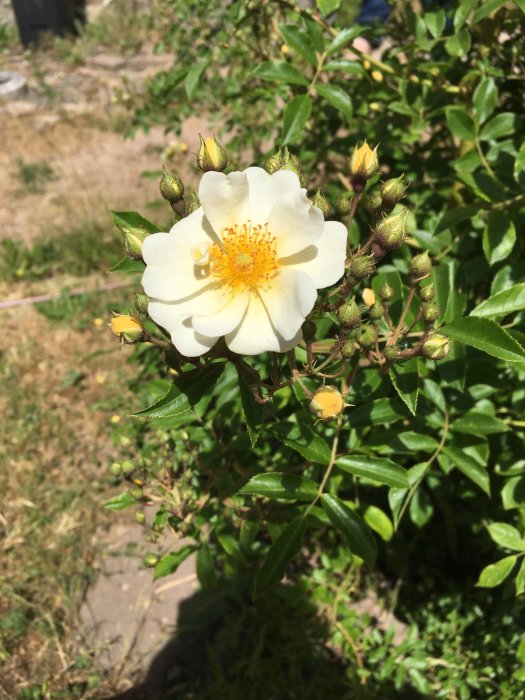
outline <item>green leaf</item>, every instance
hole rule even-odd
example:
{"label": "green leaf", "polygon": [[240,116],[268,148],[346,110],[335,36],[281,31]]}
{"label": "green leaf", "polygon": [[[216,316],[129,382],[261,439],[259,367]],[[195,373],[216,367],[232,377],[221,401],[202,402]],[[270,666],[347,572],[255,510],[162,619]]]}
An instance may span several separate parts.
{"label": "green leaf", "polygon": [[322,494],[321,499],[323,507],[331,522],[345,537],[349,545],[351,552],[362,559],[371,566],[375,563],[377,548],[376,542],[369,529],[359,516],[353,511],[340,499],[332,495]]}
{"label": "green leaf", "polygon": [[525,14],[525,0],[515,0],[516,5],[518,6],[521,11]]}
{"label": "green leaf", "polygon": [[280,24],[279,26],[279,30],[286,44],[298,53],[314,67],[317,65],[317,61],[315,53],[312,49],[308,35],[300,29],[294,25]]}
{"label": "green leaf", "polygon": [[407,406],[412,414],[416,414],[417,403],[419,388],[419,380],[418,359],[414,358],[404,362],[395,364],[390,368],[389,373],[390,378],[398,394]]}
{"label": "green leaf", "polygon": [[511,135],[515,132],[516,124],[516,117],[515,113],[506,112],[498,114],[485,124],[481,131],[480,136],[480,140],[491,140],[500,138]]}
{"label": "green leaf", "polygon": [[[525,558],[522,561],[515,580],[516,595],[522,595],[525,591]],[[525,4],[524,6],[524,13],[525,11]],[[525,681],[525,678],[521,679]]]}
{"label": "green leaf", "polygon": [[104,507],[108,509],[117,511],[122,510],[131,506],[137,504],[137,500],[127,491],[114,497],[105,503]]}
{"label": "green leaf", "polygon": [[242,374],[238,373],[238,380],[242,406],[245,419],[250,440],[251,446],[254,447],[257,442],[259,436],[264,410],[262,405],[256,402],[252,392],[246,382]]}
{"label": "green leaf", "polygon": [[364,520],[371,529],[378,533],[383,540],[387,542],[390,541],[394,533],[394,530],[392,522],[388,516],[381,509],[373,505],[369,505],[364,514]]}
{"label": "green leaf", "polygon": [[446,211],[439,221],[434,232],[435,235],[454,226],[462,221],[472,218],[475,214],[479,213],[479,208],[475,206],[466,206],[464,207],[457,207]]}
{"label": "green leaf", "polygon": [[470,13],[478,3],[479,0],[462,0],[459,4],[454,14],[453,22],[455,31],[458,32],[464,24],[467,18]]}
{"label": "green leaf", "polygon": [[352,101],[348,93],[341,87],[326,83],[328,84],[318,84],[316,87],[317,92],[330,104],[338,110],[345,118],[349,122],[351,122],[353,115],[353,108]]}
{"label": "green leaf", "polygon": [[475,586],[491,588],[499,585],[508,577],[515,565],[517,558],[515,554],[502,559],[495,563],[488,566],[483,569]]}
{"label": "green leaf", "polygon": [[253,477],[238,491],[238,495],[253,495],[266,497],[272,499],[311,501],[317,496],[318,487],[316,483],[308,478],[293,474],[289,474],[278,472],[258,474]]}
{"label": "green leaf", "polygon": [[265,80],[282,82],[288,84],[294,84],[308,86],[308,79],[290,64],[285,61],[273,60],[275,61],[266,61],[261,64],[253,71],[253,75]]}
{"label": "green leaf", "polygon": [[328,464],[331,456],[331,451],[329,446],[320,436],[315,434],[308,426],[288,422],[273,425],[268,430],[271,434],[275,435],[282,443],[298,452],[307,460],[323,464]]}
{"label": "green leaf", "polygon": [[433,269],[433,278],[436,290],[436,298],[441,310],[442,321],[451,321],[463,315],[466,303],[466,295],[458,291],[456,285],[456,279],[458,272],[458,264],[456,260],[451,260],[441,263]]}
{"label": "green leaf", "polygon": [[405,469],[389,459],[364,456],[364,455],[355,455],[340,456],[336,461],[336,465],[344,471],[354,475],[367,478],[373,480],[391,487],[404,488],[409,488],[409,483]]}
{"label": "green leaf", "polygon": [[479,124],[482,124],[492,113],[497,105],[498,97],[498,92],[495,81],[488,76],[484,76],[480,81],[474,93],[473,100],[473,106],[474,114]]}
{"label": "green leaf", "polygon": [[411,453],[420,451],[433,452],[438,446],[437,441],[429,435],[421,434],[410,431],[399,433],[391,445],[395,451],[399,451],[397,447],[398,444],[402,445],[405,451],[407,451]]}
{"label": "green leaf", "polygon": [[224,363],[214,364],[207,365],[204,369],[192,370],[183,374],[176,378],[165,396],[148,407],[137,412],[132,415],[153,419],[177,416],[188,411],[200,401],[204,395],[212,390],[224,369]]}
{"label": "green leaf", "polygon": [[453,447],[444,447],[441,452],[468,478],[478,486],[488,495],[490,495],[490,485],[487,470],[481,466],[476,460],[459,448]]}
{"label": "green leaf", "polygon": [[452,422],[451,427],[452,431],[478,436],[506,432],[509,428],[503,421],[490,415],[475,411],[470,411],[465,414],[459,419]]}
{"label": "green leaf", "polygon": [[418,528],[422,528],[431,518],[434,512],[434,508],[427,492],[421,485],[416,491],[410,501],[409,510],[409,514],[412,521]]}
{"label": "green leaf", "polygon": [[497,324],[493,321],[488,319],[475,317],[468,317],[452,321],[440,329],[444,334],[457,341],[473,347],[497,358],[510,362],[523,362],[525,358],[525,351],[518,342]]}
{"label": "green leaf", "polygon": [[207,60],[205,62],[192,66],[188,71],[184,81],[185,90],[187,95],[188,99],[192,98],[197,88],[202,75],[208,65]]}
{"label": "green leaf", "polygon": [[521,146],[515,159],[514,168],[514,177],[517,182],[521,182],[520,176],[525,170],[525,140],[521,145]]}
{"label": "green leaf", "polygon": [[272,586],[277,583],[283,578],[287,566],[291,559],[299,552],[304,534],[306,529],[306,519],[304,515],[300,515],[287,525],[283,531],[271,546],[268,552],[261,568],[256,574],[254,582],[253,598],[255,599],[264,593]]}
{"label": "green leaf", "polygon": [[[330,55],[336,52],[362,34],[362,28],[359,24],[353,27],[344,29],[338,33],[327,48],[327,54]],[[324,66],[325,70],[326,66]]]}
{"label": "green leaf", "polygon": [[144,232],[151,233],[159,232],[161,230],[153,223],[135,211],[112,211],[112,219],[115,225],[123,232],[133,229],[139,229]]}
{"label": "green leaf", "polygon": [[144,272],[145,267],[145,263],[141,260],[133,260],[127,257],[125,257],[110,268],[110,272],[136,273],[140,273]]}
{"label": "green leaf", "polygon": [[192,545],[186,545],[176,552],[172,552],[165,555],[161,558],[154,568],[154,580],[168,575],[174,573],[183,562],[194,551],[195,547]]}
{"label": "green leaf", "polygon": [[487,225],[483,234],[483,250],[487,260],[491,266],[507,258],[514,246],[516,241],[516,231],[513,223],[509,217],[503,212],[494,211],[489,214]]}
{"label": "green leaf", "polygon": [[388,424],[405,418],[408,414],[406,407],[400,400],[382,398],[362,405],[353,410],[350,416],[350,422],[352,426],[356,426],[365,424],[380,425]]}
{"label": "green leaf", "polygon": [[283,131],[282,144],[287,145],[297,140],[301,137],[303,129],[311,113],[312,107],[312,103],[310,97],[306,94],[296,96],[289,101],[284,110],[283,121]]}
{"label": "green leaf", "polygon": [[316,0],[316,4],[319,11],[322,17],[326,17],[338,10],[341,4],[341,0]]}
{"label": "green leaf", "polygon": [[196,572],[200,585],[204,588],[210,588],[214,586],[216,579],[215,566],[213,557],[210,549],[207,544],[201,544],[201,545],[197,553],[196,562]]}
{"label": "green leaf", "polygon": [[494,294],[484,301],[471,311],[470,316],[483,317],[505,316],[511,313],[525,309],[525,283],[520,283]]}
{"label": "green leaf", "polygon": [[522,537],[517,529],[510,525],[503,522],[493,522],[487,527],[491,538],[495,543],[504,548],[520,552],[525,550],[525,541]]}
{"label": "green leaf", "polygon": [[460,139],[469,141],[475,139],[475,126],[472,119],[465,110],[459,107],[451,107],[446,110],[446,117],[448,128],[454,136]]}
{"label": "green leaf", "polygon": [[429,12],[425,13],[424,18],[425,23],[431,35],[436,39],[441,35],[445,27],[446,18],[444,10],[437,10],[439,11]]}
{"label": "green leaf", "polygon": [[460,57],[466,54],[470,50],[472,41],[470,32],[468,28],[462,28],[460,31],[448,37],[445,42],[445,48],[448,54],[453,57]]}
{"label": "green leaf", "polygon": [[504,509],[509,510],[522,507],[525,503],[525,476],[517,476],[507,480],[501,491],[501,496]]}
{"label": "green leaf", "polygon": [[475,12],[472,18],[472,23],[476,24],[484,18],[500,8],[506,4],[506,0],[483,0],[478,8]]}

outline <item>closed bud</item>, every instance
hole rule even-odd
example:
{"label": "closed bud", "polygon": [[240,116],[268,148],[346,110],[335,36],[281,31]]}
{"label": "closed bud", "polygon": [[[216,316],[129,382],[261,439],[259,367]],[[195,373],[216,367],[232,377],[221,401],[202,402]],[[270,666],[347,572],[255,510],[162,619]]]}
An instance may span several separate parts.
{"label": "closed bud", "polygon": [[375,233],[375,238],[382,247],[386,249],[391,249],[400,247],[404,240],[406,233],[406,220],[408,213],[408,209],[404,208],[397,214],[388,216],[383,218],[377,225]]}
{"label": "closed bud", "polygon": [[370,324],[368,325],[364,325],[359,328],[356,333],[356,339],[359,345],[364,349],[368,349],[374,345],[377,339],[378,335],[378,330],[376,326]]}
{"label": "closed bud", "polygon": [[201,206],[197,191],[193,191],[190,195],[186,200],[185,207],[185,212],[187,216],[197,210]]}
{"label": "closed bud", "polygon": [[430,284],[421,288],[419,292],[420,299],[425,302],[431,301],[435,295],[435,289],[433,284]]}
{"label": "closed bud", "polygon": [[119,227],[124,237],[124,243],[126,252],[129,257],[134,260],[142,260],[142,245],[146,237],[150,235],[150,232],[146,229],[139,226],[134,227],[121,225]]}
{"label": "closed bud", "polygon": [[377,302],[371,306],[368,310],[368,315],[371,320],[375,321],[379,320],[383,317],[384,313],[384,308],[380,302]]}
{"label": "closed bud", "polygon": [[280,170],[289,170],[297,175],[299,179],[301,187],[306,187],[307,182],[299,160],[295,155],[289,153],[289,149],[285,146],[276,153],[269,157],[265,162],[264,167],[266,171],[272,174]]}
{"label": "closed bud", "polygon": [[117,476],[119,476],[122,472],[121,464],[117,462],[113,462],[110,468],[112,475]]}
{"label": "closed bud", "polygon": [[132,461],[128,460],[125,460],[122,464],[122,471],[124,475],[128,476],[134,472],[135,470],[135,466]]}
{"label": "closed bud", "polygon": [[298,176],[301,187],[306,187],[307,183],[306,177],[302,169],[299,159],[293,154],[288,154],[288,158],[286,163],[280,168],[283,170],[289,170],[294,173]]}
{"label": "closed bud", "polygon": [[377,152],[377,146],[373,151],[366,142],[360,147],[355,147],[354,152],[349,161],[349,167],[351,176],[366,179],[377,172],[379,166]]}
{"label": "closed bud", "polygon": [[376,297],[374,292],[372,288],[364,288],[362,292],[362,299],[365,305],[368,309],[376,303]]}
{"label": "closed bud", "polygon": [[273,154],[267,158],[264,164],[264,169],[270,174],[274,173],[281,169],[286,162],[282,155],[281,151],[280,149],[277,153]]}
{"label": "closed bud", "polygon": [[159,557],[153,553],[149,553],[145,555],[143,560],[144,566],[148,568],[152,568],[156,566],[159,560]]}
{"label": "closed bud", "polygon": [[433,334],[422,344],[422,353],[425,358],[435,360],[443,359],[449,353],[449,341],[447,337],[439,334]]}
{"label": "closed bud", "polygon": [[378,291],[379,296],[382,301],[387,302],[392,300],[394,293],[393,288],[386,282],[381,285]]}
{"label": "closed bud", "polygon": [[312,320],[306,319],[302,326],[302,331],[303,337],[306,342],[310,342],[314,340],[316,333],[316,325]]}
{"label": "closed bud", "polygon": [[361,319],[361,316],[359,308],[355,301],[355,297],[348,302],[344,303],[337,311],[337,316],[340,323],[344,326],[350,327],[358,325]]}
{"label": "closed bud", "polygon": [[354,257],[350,261],[348,271],[353,278],[358,281],[366,279],[370,277],[374,273],[375,267],[374,259],[373,255],[362,255]]}
{"label": "closed bud", "polygon": [[424,252],[415,256],[410,260],[409,267],[409,274],[414,281],[418,280],[430,274],[432,270],[432,264],[428,252],[424,250]]}
{"label": "closed bud", "polygon": [[338,198],[335,206],[336,210],[339,214],[343,216],[349,214],[351,207],[351,198],[347,194],[343,193]]}
{"label": "closed bud", "polygon": [[431,301],[424,306],[423,313],[423,318],[426,323],[433,323],[439,319],[440,313],[440,309],[439,305],[435,302]]}
{"label": "closed bud", "polygon": [[138,487],[134,487],[129,490],[130,495],[133,499],[138,500],[142,499],[143,493],[142,495],[142,490]]}
{"label": "closed bud", "polygon": [[135,521],[139,524],[144,524],[145,520],[145,514],[141,511],[137,511],[134,515],[134,517]]}
{"label": "closed bud", "polygon": [[197,155],[197,162],[199,169],[203,172],[215,171],[220,172],[224,171],[228,164],[228,158],[225,150],[215,137],[206,137],[204,140],[199,133],[200,145]]}
{"label": "closed bud", "polygon": [[133,344],[140,341],[143,335],[143,328],[141,323],[136,319],[129,315],[115,315],[111,320],[110,326],[113,333],[121,339],[124,343]]}
{"label": "closed bud", "polygon": [[383,354],[386,360],[389,362],[395,361],[398,358],[399,354],[399,350],[397,346],[391,345],[393,346],[386,346],[383,351]]}
{"label": "closed bud", "polygon": [[149,298],[146,294],[141,294],[135,293],[135,307],[139,313],[143,313],[143,314],[147,313],[149,302]]}
{"label": "closed bud", "polygon": [[320,209],[322,212],[324,217],[327,218],[331,211],[331,206],[327,200],[318,189],[312,201],[313,205]]}
{"label": "closed bud", "polygon": [[371,211],[374,211],[379,208],[382,204],[382,199],[379,190],[375,189],[365,195],[364,202],[365,206]]}
{"label": "closed bud", "polygon": [[184,188],[182,181],[177,175],[170,175],[163,166],[163,173],[159,185],[160,192],[163,198],[171,204],[174,204],[178,202],[183,198]]}
{"label": "closed bud", "polygon": [[343,345],[341,350],[341,354],[343,358],[348,359],[352,358],[356,353],[359,349],[359,347],[354,340],[347,340]]}
{"label": "closed bud", "polygon": [[327,420],[338,417],[344,410],[344,401],[342,395],[335,387],[329,386],[325,386],[316,391],[311,401],[309,408],[312,413],[320,420]]}
{"label": "closed bud", "polygon": [[404,176],[402,175],[399,177],[390,179],[383,183],[381,187],[380,194],[383,204],[392,208],[405,196],[407,187],[403,180]]}

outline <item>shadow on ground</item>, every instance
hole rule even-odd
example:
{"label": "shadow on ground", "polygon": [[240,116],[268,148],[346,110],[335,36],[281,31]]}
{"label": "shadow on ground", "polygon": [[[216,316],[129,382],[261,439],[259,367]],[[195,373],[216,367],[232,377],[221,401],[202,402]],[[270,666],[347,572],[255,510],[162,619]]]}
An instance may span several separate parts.
{"label": "shadow on ground", "polygon": [[327,623],[320,619],[313,605],[299,588],[281,585],[255,602],[250,601],[247,581],[236,580],[211,589],[199,591],[180,605],[176,636],[163,647],[153,660],[142,684],[115,696],[111,700],[311,700],[395,699],[414,700],[420,697],[418,693],[398,694],[390,684],[372,688],[362,685],[356,674],[328,645],[329,632]]}

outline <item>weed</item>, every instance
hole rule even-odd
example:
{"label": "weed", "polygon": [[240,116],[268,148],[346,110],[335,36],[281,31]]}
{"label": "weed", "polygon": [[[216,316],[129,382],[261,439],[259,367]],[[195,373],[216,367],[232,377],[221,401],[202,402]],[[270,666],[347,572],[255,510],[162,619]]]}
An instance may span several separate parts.
{"label": "weed", "polygon": [[20,181],[23,187],[21,194],[39,194],[43,193],[48,182],[56,179],[56,175],[52,167],[46,161],[25,162],[23,158],[16,158],[16,171],[15,175]]}

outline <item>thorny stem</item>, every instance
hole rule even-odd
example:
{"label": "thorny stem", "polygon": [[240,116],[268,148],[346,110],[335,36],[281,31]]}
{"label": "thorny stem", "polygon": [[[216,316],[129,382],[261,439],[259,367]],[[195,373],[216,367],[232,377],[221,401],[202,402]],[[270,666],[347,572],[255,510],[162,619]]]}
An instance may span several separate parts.
{"label": "thorny stem", "polygon": [[397,341],[402,332],[403,326],[405,319],[410,307],[415,293],[416,287],[412,286],[409,292],[399,321],[397,326],[392,335],[387,341],[387,345],[394,345]]}
{"label": "thorny stem", "polygon": [[[354,219],[355,215],[361,196],[362,192],[356,192],[353,197],[351,201],[350,211],[349,212],[347,226],[348,232],[349,232]],[[347,255],[351,255],[351,250],[349,238],[347,236]]]}

